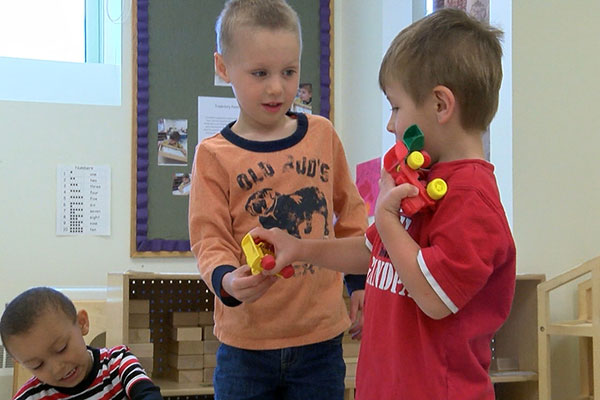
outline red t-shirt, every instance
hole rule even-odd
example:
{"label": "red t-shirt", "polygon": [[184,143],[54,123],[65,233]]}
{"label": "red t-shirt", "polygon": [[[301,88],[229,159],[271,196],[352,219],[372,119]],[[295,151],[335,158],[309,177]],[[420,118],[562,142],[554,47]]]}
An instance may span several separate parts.
{"label": "red t-shirt", "polygon": [[463,160],[452,162],[435,164],[427,179],[442,178],[448,183],[448,194],[438,201],[434,210],[428,210],[415,214],[412,219],[400,217],[410,236],[422,247],[418,257],[419,266],[432,287],[453,313],[440,320],[431,319],[421,311],[399,279],[374,225],[366,232],[367,246],[373,251],[366,286],[364,316],[364,327],[357,372],[357,400],[379,399],[438,400],[445,399],[494,399],[494,391],[488,373],[491,356],[490,343],[493,336],[508,316],[514,294],[515,278],[515,246],[499,196],[492,165],[482,160]]}

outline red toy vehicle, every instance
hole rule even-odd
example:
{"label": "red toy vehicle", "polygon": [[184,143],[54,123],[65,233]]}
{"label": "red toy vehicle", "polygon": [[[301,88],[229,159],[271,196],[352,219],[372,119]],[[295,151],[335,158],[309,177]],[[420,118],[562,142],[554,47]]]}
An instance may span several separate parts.
{"label": "red toy vehicle", "polygon": [[[255,239],[248,233],[242,238],[241,245],[242,249],[246,257],[247,263],[251,269],[252,274],[256,275],[262,272],[263,269],[270,270],[275,267],[275,261],[273,247],[267,242],[260,239]],[[283,278],[289,278],[294,275],[294,268],[290,265],[285,267],[276,275]]]}
{"label": "red toy vehicle", "polygon": [[425,188],[423,182],[419,180],[420,176],[419,169],[428,167],[431,161],[430,157],[426,152],[422,150],[424,146],[424,137],[422,132],[417,125],[412,125],[405,131],[402,142],[398,142],[385,154],[383,162],[385,170],[392,175],[397,185],[404,183],[409,183],[417,187],[419,192],[417,196],[404,198],[401,202],[401,207],[404,214],[410,217],[425,207],[430,207],[435,205],[435,201],[443,197],[447,191],[447,184],[443,179],[437,178],[429,182]]}

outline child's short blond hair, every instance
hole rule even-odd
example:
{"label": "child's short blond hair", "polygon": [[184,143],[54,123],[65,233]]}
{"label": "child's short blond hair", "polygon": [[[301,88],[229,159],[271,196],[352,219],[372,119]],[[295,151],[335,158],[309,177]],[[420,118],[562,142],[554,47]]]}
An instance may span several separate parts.
{"label": "child's short blond hair", "polygon": [[389,82],[397,82],[402,86],[417,105],[422,105],[426,95],[437,85],[446,86],[452,91],[459,105],[461,123],[465,129],[477,129],[483,131],[488,127],[498,108],[499,91],[502,79],[502,48],[500,42],[503,35],[502,31],[479,21],[460,10],[448,8],[440,10],[414,23],[399,33],[391,44],[383,59],[379,74],[379,83],[383,92]]}
{"label": "child's short blond hair", "polygon": [[301,34],[301,28],[299,18],[296,12],[289,6],[285,0],[228,0],[217,20],[216,26],[217,44],[217,52],[224,55],[234,46],[233,37],[235,30],[244,27],[266,28],[274,30],[279,29],[290,31],[297,35],[301,50],[302,45]]}

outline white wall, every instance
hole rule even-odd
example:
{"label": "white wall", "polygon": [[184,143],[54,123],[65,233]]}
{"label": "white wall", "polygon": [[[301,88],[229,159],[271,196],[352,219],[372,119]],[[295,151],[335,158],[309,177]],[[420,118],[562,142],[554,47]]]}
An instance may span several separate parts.
{"label": "white wall", "polygon": [[[62,287],[102,287],[106,285],[107,273],[131,269],[168,272],[196,272],[195,262],[190,258],[130,259],[130,253],[132,105],[132,61],[131,18],[124,21],[123,31],[122,106],[96,106],[0,101],[0,123],[4,145],[0,150],[0,184],[2,188],[0,215],[0,304],[4,304],[28,287],[43,285]],[[111,237],[84,236],[76,237],[56,237],[55,232],[56,198],[56,168],[58,164],[110,165],[112,174]],[[10,398],[12,383],[11,376],[0,376],[0,398]]]}
{"label": "white wall", "polygon": [[[513,154],[514,232],[517,245],[518,270],[522,272],[543,272],[548,277],[553,277],[574,265],[600,254],[600,188],[600,168],[596,166],[600,144],[600,123],[596,110],[600,103],[600,25],[598,21],[600,2],[593,0],[573,2],[535,0],[531,1],[513,1]],[[574,398],[578,367],[576,341],[572,338],[559,338],[553,345],[553,398]],[[572,317],[576,306],[574,287],[556,294],[551,303],[552,317],[557,320]]]}
{"label": "white wall", "polygon": [[380,122],[382,96],[378,86],[378,71],[382,53],[382,31],[375,27],[382,27],[382,2],[367,2],[360,0],[334,1],[334,91],[334,102],[333,113],[335,126],[343,141],[350,166],[353,172],[355,164],[377,157],[381,154],[381,140],[385,127]]}
{"label": "white wall", "polygon": [[[128,18],[123,29],[122,105],[117,107],[0,101],[0,118],[4,145],[0,150],[0,181],[2,189],[2,205],[0,212],[0,303],[4,304],[27,287],[41,285],[68,287],[73,286],[105,286],[107,272],[140,269],[151,271],[196,271],[193,259],[133,259],[129,257],[130,225],[132,95],[131,22]],[[58,164],[108,164],[112,170],[111,237],[84,236],[76,237],[56,237],[55,232],[56,198],[56,168]]]}

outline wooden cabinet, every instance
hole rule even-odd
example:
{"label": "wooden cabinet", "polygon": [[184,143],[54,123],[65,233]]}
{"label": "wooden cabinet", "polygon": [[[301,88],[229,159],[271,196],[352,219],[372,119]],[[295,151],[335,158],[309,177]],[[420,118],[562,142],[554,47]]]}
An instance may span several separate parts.
{"label": "wooden cabinet", "polygon": [[[212,378],[206,376],[203,382],[176,382],[172,377],[169,361],[169,343],[172,336],[170,321],[172,312],[212,312],[214,308],[214,297],[198,274],[176,273],[149,273],[128,271],[124,273],[108,273],[107,292],[107,326],[106,341],[107,347],[125,343],[131,347],[140,345],[139,338],[144,337],[143,332],[146,322],[150,331],[153,355],[150,361],[152,366],[142,363],[147,370],[152,370],[152,379],[160,387],[163,397],[177,399],[190,399],[211,398],[213,393]],[[346,379],[345,399],[354,399],[354,379],[353,375]],[[356,367],[356,351],[349,356],[350,367]],[[148,348],[147,344],[143,344],[143,349]]]}
{"label": "wooden cabinet", "polygon": [[[146,320],[135,314],[146,311],[136,309],[142,300],[148,300],[148,327],[151,332],[151,340],[153,344],[152,371],[153,380],[160,386],[164,397],[194,396],[211,395],[214,391],[210,381],[189,383],[177,382],[167,377],[168,365],[168,343],[170,335],[169,316],[171,312],[191,312],[214,311],[214,297],[198,274],[126,272],[109,274],[107,292],[107,332],[106,337],[107,347],[125,343],[129,345],[136,341],[130,334],[135,329],[142,329],[138,324]],[[496,335],[492,344],[494,370],[490,374],[496,390],[496,398],[500,400],[509,399],[529,400],[538,399],[537,332],[537,300],[536,289],[538,284],[544,281],[544,275],[518,275],[513,306],[508,319]],[[346,399],[353,399],[354,378],[350,376],[346,381],[347,388]],[[356,356],[347,360],[356,361]],[[131,326],[134,320],[136,327]]]}
{"label": "wooden cabinet", "polygon": [[[550,343],[551,336],[571,336],[579,339],[580,391],[577,398],[586,400],[594,398],[594,393],[600,393],[600,302],[597,297],[600,292],[600,257],[595,257],[549,280],[538,287],[538,297],[539,309],[538,313],[539,325],[538,329],[539,341],[540,376],[539,383],[540,399],[552,399],[551,368],[552,355]],[[556,321],[551,321],[550,300],[550,293],[557,289],[566,287],[568,283],[587,278],[577,284],[578,315],[570,320]]]}
{"label": "wooden cabinet", "polygon": [[522,274],[517,275],[515,293],[512,308],[508,319],[495,336],[492,345],[492,366],[490,370],[490,375],[496,391],[496,400],[538,400],[538,357],[537,350],[538,346],[537,327],[537,286],[546,279],[542,274]]}

